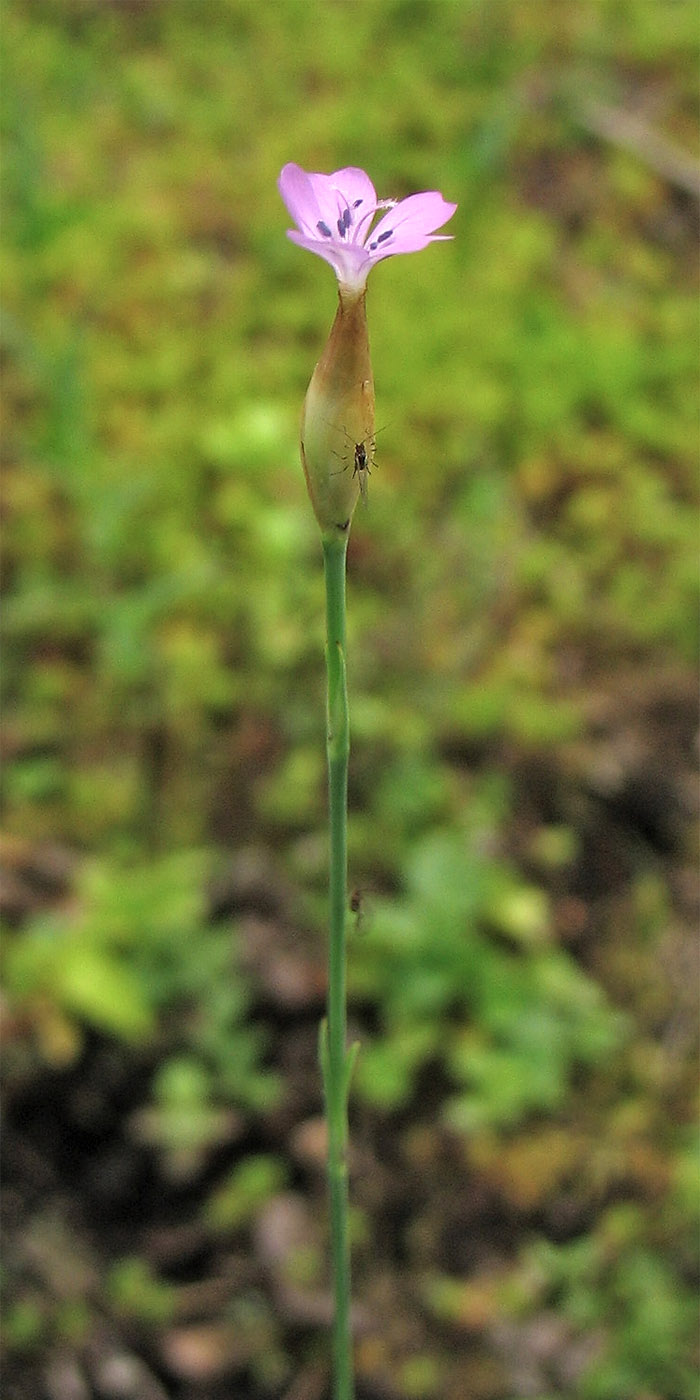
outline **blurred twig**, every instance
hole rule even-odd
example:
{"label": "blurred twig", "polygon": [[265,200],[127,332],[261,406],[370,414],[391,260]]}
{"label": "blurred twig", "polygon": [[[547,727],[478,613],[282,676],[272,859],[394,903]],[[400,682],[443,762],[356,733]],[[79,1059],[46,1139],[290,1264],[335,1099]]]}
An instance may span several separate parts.
{"label": "blurred twig", "polygon": [[597,100],[590,100],[581,104],[577,115],[586,129],[633,154],[662,178],[695,198],[700,200],[700,164],[657,132],[640,116]]}

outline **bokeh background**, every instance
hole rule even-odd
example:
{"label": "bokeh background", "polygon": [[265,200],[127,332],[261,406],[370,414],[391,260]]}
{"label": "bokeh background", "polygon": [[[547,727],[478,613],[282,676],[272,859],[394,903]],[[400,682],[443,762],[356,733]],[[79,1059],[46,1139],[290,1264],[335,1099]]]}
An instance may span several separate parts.
{"label": "bokeh background", "polygon": [[697,12],[694,0],[276,0],[6,0],[4,7],[4,886],[4,1393],[8,1400],[320,1400],[329,1396],[327,1236],[316,1034],[324,1000],[326,871],[322,572],[319,543],[297,458],[300,401],[335,312],[333,271],[289,242],[275,179],[288,159],[319,171],[360,164],[384,196],[435,188],[459,204],[450,242],[382,265],[370,277],[369,310],[380,432],[368,509],[358,508],[350,546],[350,1025],[362,1048],[354,1087],[352,1185],[359,1400],[684,1400],[695,1397],[697,878]]}

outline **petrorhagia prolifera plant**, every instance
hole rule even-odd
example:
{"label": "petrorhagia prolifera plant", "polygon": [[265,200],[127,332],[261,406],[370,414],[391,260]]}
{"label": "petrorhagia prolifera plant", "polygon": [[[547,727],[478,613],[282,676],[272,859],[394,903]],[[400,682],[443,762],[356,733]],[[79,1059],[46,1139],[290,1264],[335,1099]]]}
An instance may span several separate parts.
{"label": "petrorhagia prolifera plant", "polygon": [[326,588],[327,738],[330,840],[329,963],[327,1013],[320,1030],[320,1055],[328,1131],[328,1170],[334,1303],[333,1342],[334,1400],[351,1400],[354,1393],[350,1307],[350,1256],[348,1232],[348,1093],[357,1046],[347,1048],[346,968],[347,872],[347,798],[349,742],[345,622],[345,571],[350,525],[359,494],[365,499],[375,436],[374,391],[365,306],[367,276],[374,264],[393,255],[418,251],[447,236],[436,233],[457,209],[436,191],[425,191],[400,200],[378,200],[372,181],[362,169],[348,166],[329,175],[309,172],[290,162],[281,170],[278,189],[297,228],[288,230],[288,238],[331,263],[338,279],[338,310],[324,350],[314,370],[302,409],[300,453],[311,502],[321,531]]}

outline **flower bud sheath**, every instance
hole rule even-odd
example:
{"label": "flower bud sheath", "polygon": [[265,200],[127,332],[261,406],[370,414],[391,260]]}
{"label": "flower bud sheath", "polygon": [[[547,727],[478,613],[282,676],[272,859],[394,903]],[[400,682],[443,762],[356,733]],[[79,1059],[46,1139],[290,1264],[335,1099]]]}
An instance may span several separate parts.
{"label": "flower bud sheath", "polygon": [[325,348],[312,376],[303,407],[301,429],[301,457],[311,501],[322,533],[330,536],[347,534],[359,493],[359,484],[353,462],[354,446],[372,440],[374,433],[374,391],[366,317],[365,288],[358,291],[340,285],[338,310]]}

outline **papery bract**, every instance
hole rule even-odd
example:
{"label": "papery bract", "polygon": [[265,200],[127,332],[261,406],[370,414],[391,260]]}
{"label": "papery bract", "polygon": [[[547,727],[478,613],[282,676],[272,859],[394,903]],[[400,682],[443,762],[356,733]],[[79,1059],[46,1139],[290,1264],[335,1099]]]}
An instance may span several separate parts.
{"label": "papery bract", "polygon": [[313,508],[322,532],[327,537],[347,534],[361,484],[353,460],[356,446],[373,442],[374,435],[374,389],[366,319],[365,292],[350,293],[340,286],[338,310],[328,340],[310,381],[302,411],[300,448],[303,467]]}

